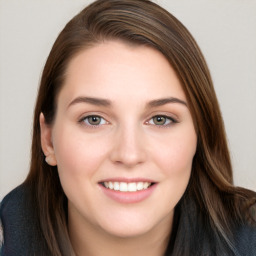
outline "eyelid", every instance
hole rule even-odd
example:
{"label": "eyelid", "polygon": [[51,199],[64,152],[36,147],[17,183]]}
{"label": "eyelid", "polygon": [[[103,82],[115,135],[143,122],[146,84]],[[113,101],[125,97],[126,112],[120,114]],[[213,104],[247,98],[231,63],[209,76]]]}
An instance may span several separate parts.
{"label": "eyelid", "polygon": [[[148,118],[147,119],[145,123],[147,125],[155,126],[159,128],[163,128],[171,126],[175,124],[175,123],[179,123],[179,118],[169,113],[168,114],[164,113],[160,113],[158,112],[156,113],[151,113],[150,117]],[[110,122],[101,113],[89,112],[91,113],[85,113],[78,118],[78,123],[79,123],[90,128],[98,128],[104,125],[110,124]],[[166,118],[167,119],[171,121],[167,124],[153,124],[149,123],[154,117],[158,117],[157,116]],[[105,121],[104,122],[103,124],[94,124],[86,123],[83,121],[91,117],[98,117]]]}
{"label": "eyelid", "polygon": [[[155,126],[161,128],[163,128],[171,126],[174,124],[179,122],[178,119],[173,117],[173,116],[165,114],[155,113],[157,114],[151,115],[151,117],[147,119],[146,124],[149,125]],[[171,121],[169,122],[171,123],[160,125],[162,124],[156,125],[158,124],[151,124],[149,123],[151,119],[152,121],[152,119],[156,117],[163,117]]]}
{"label": "eyelid", "polygon": [[[78,123],[79,123],[90,128],[91,126],[91,128],[95,128],[99,127],[103,125],[109,124],[109,123],[102,115],[98,114],[91,113],[89,114],[84,115],[78,119]],[[102,119],[102,121],[103,119],[105,123],[103,124],[94,124],[86,123],[85,120],[91,117],[98,117]]]}

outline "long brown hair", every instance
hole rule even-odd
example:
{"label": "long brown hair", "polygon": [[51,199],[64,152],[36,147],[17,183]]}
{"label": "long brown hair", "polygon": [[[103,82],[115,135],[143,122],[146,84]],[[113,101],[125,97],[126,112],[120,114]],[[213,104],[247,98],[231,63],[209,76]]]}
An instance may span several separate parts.
{"label": "long brown hair", "polygon": [[[30,171],[25,183],[32,188],[33,203],[38,215],[42,234],[49,250],[52,255],[72,255],[72,247],[68,239],[67,222],[67,200],[59,181],[57,167],[51,167],[45,163],[40,141],[39,114],[43,113],[49,126],[54,121],[56,106],[56,98],[65,78],[65,72],[71,59],[82,50],[107,40],[121,40],[129,44],[146,45],[158,50],[167,58],[180,80],[186,95],[198,137],[197,151],[194,158],[190,182],[186,191],[176,208],[176,219],[180,221],[175,234],[175,244],[169,245],[165,255],[202,255],[194,253],[196,248],[200,248],[193,232],[195,232],[200,243],[217,245],[224,255],[235,252],[232,236],[232,231],[236,224],[248,220],[253,221],[248,210],[256,201],[254,192],[233,186],[232,169],[223,122],[208,67],[200,50],[190,33],[175,17],[153,2],[146,0],[98,0],[84,9],[67,24],[58,37],[53,46],[44,68],[35,109],[34,118],[31,164]],[[204,252],[212,250],[212,246],[208,248],[204,247]],[[189,232],[187,226],[191,227]]]}

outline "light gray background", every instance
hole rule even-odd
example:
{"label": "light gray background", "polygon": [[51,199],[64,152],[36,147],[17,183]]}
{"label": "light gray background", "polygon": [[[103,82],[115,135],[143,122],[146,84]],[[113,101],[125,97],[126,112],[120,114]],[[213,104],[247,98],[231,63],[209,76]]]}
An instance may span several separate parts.
{"label": "light gray background", "polygon": [[[179,19],[189,29],[196,39],[205,56],[210,68],[223,114],[228,136],[234,170],[235,184],[256,190],[256,0],[158,0],[157,2],[166,8]],[[0,199],[9,191],[23,181],[27,174],[29,167],[30,155],[31,133],[33,111],[39,80],[45,60],[57,35],[64,26],[74,15],[91,1],[81,0],[0,0]]]}

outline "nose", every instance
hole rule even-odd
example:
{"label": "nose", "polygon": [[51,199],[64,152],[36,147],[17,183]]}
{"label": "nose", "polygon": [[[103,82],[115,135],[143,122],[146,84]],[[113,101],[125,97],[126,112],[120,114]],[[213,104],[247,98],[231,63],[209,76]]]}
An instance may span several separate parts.
{"label": "nose", "polygon": [[111,151],[110,158],[113,163],[122,165],[127,168],[131,168],[135,166],[144,162],[145,162],[146,158],[146,145],[144,137],[141,130],[137,128],[133,127],[127,127],[123,129],[119,128],[115,135],[115,137],[113,143],[113,147]]}

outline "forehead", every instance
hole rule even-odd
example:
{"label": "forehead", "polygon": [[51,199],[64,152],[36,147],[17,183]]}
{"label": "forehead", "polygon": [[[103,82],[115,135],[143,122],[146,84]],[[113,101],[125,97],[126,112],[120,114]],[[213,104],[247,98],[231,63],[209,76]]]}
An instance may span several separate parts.
{"label": "forehead", "polygon": [[72,59],[69,64],[66,72],[64,85],[59,95],[68,98],[73,98],[82,95],[95,96],[103,98],[107,98],[114,101],[121,99],[125,96],[131,100],[151,100],[152,97],[161,98],[168,96],[174,96],[185,100],[185,96],[178,78],[165,56],[156,50],[147,46],[139,46],[127,44],[119,41],[108,41],[94,46],[88,49],[83,50]]}

